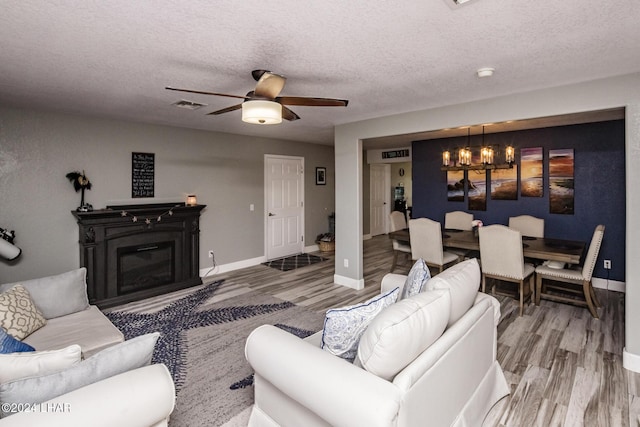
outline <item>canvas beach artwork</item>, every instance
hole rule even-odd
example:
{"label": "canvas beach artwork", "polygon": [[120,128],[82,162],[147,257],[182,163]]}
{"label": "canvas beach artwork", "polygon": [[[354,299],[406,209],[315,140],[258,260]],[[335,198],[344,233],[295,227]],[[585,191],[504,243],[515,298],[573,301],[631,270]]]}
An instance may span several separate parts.
{"label": "canvas beach artwork", "polygon": [[486,169],[481,171],[469,171],[468,192],[468,210],[486,211],[487,201],[487,191],[486,186],[487,176]]}
{"label": "canvas beach artwork", "polygon": [[550,213],[574,215],[574,149],[558,149],[549,151],[549,195]]}
{"label": "canvas beach artwork", "polygon": [[464,201],[464,171],[447,171],[447,201]]}
{"label": "canvas beach artwork", "polygon": [[518,169],[516,164],[511,169],[497,169],[491,171],[491,200],[517,200],[517,195]]}
{"label": "canvas beach artwork", "polygon": [[521,160],[520,164],[521,168],[521,197],[543,197],[543,151],[542,147],[536,147],[534,148],[521,148]]}

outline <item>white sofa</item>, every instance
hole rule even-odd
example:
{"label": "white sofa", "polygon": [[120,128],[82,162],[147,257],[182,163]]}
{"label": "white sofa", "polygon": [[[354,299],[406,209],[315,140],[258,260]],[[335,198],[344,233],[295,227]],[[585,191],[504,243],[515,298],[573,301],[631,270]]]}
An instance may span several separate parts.
{"label": "white sofa", "polygon": [[0,285],[0,292],[5,292],[15,285],[20,284],[29,291],[32,300],[47,320],[47,324],[26,337],[23,342],[32,346],[37,350],[54,350],[64,348],[73,344],[81,345],[83,359],[87,358],[105,348],[124,341],[124,336],[97,307],[89,304],[86,283],[86,268],[80,268],[62,274]]}
{"label": "white sofa", "polygon": [[[480,426],[494,404],[509,393],[509,387],[496,357],[498,323],[500,318],[499,302],[491,296],[477,292],[480,284],[480,270],[476,259],[455,265],[427,282],[427,290],[417,295],[389,306],[374,318],[361,339],[357,359],[366,351],[370,367],[360,367],[321,349],[322,331],[304,340],[270,325],[261,326],[252,332],[246,341],[245,356],[255,371],[255,400],[249,420],[250,426],[443,426]],[[444,332],[429,345],[407,364],[399,367],[388,380],[371,372],[383,371],[403,358],[430,329],[440,333],[434,325],[439,322]],[[382,292],[403,286],[406,276],[388,273],[382,281]],[[376,357],[371,357],[372,339],[366,335],[376,334],[388,327],[389,335],[377,342]],[[404,320],[396,315],[420,301],[424,308]]]}
{"label": "white sofa", "polygon": [[[14,387],[11,380],[0,385],[0,397],[24,390],[33,390],[39,392],[45,387],[48,391],[52,381],[56,383],[51,389],[73,388],[64,382],[85,384],[91,381],[86,378],[94,374],[100,379],[95,382],[57,396],[37,405],[37,400],[30,397],[28,402],[2,401],[2,412],[12,414],[0,420],[0,426],[116,426],[120,427],[167,426],[175,401],[175,387],[168,369],[162,364],[149,365],[158,334],[124,342],[124,336],[96,306],[89,305],[86,288],[86,268],[82,268],[59,275],[0,285],[0,292],[5,292],[18,283],[28,290],[33,302],[47,320],[45,325],[22,340],[36,349],[36,352],[54,350],[65,352],[66,357],[79,359],[80,353],[84,362],[72,361],[67,370],[47,372],[45,376],[36,375],[26,378],[43,381]],[[12,371],[16,359],[0,357],[0,372]],[[126,366],[133,366],[129,371]],[[18,353],[28,355],[33,353]]]}

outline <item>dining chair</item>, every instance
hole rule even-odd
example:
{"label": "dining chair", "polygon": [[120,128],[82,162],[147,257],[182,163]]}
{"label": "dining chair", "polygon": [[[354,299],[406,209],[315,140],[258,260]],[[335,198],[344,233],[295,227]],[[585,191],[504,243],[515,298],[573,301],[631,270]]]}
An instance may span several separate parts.
{"label": "dining chair", "polygon": [[[480,256],[482,272],[482,291],[486,292],[486,279],[490,278],[502,281],[518,283],[519,305],[519,315],[522,316],[526,299],[533,303],[534,281],[534,275],[535,269],[533,265],[524,262],[522,236],[520,232],[503,225],[490,225],[479,228],[479,236]],[[495,282],[492,287],[492,294],[495,294]],[[525,286],[525,281],[528,281],[528,286]]]}
{"label": "dining chair", "polygon": [[473,214],[461,211],[453,211],[445,213],[445,230],[449,229],[458,230],[472,230],[472,222],[474,218]]}
{"label": "dining chair", "polygon": [[509,228],[517,230],[524,236],[533,237],[544,238],[544,219],[539,218],[529,215],[519,215],[521,216],[509,217]]}
{"label": "dining chair", "polygon": [[[565,302],[587,307],[594,318],[599,318],[596,308],[601,307],[592,286],[592,275],[602,242],[605,229],[605,225],[598,225],[594,231],[588,251],[583,265],[576,268],[561,268],[563,269],[552,268],[547,265],[541,265],[536,268],[536,305],[539,305],[541,298],[559,302]],[[567,293],[579,295],[581,299],[573,298],[562,294]],[[550,283],[543,283],[544,279],[550,281]],[[557,292],[550,294],[549,290]]]}
{"label": "dining chair", "polygon": [[[396,267],[397,263],[398,255],[401,253],[407,254],[408,258],[412,254],[411,245],[406,242],[401,242],[396,239],[392,239],[393,251],[393,259],[391,268],[390,272],[393,272]],[[399,211],[394,211],[390,213],[390,231],[396,231],[408,228],[407,227],[407,223],[405,217],[403,213]]]}
{"label": "dining chair", "polygon": [[441,273],[445,266],[457,263],[461,259],[458,255],[444,250],[442,240],[442,231],[440,223],[427,218],[419,218],[409,220],[409,230],[411,242],[412,259],[415,260],[422,258],[429,267],[437,267]]}
{"label": "dining chair", "polygon": [[[472,222],[474,218],[473,214],[462,211],[453,211],[445,213],[445,230],[461,230],[465,231],[472,230]],[[448,249],[448,251],[457,255],[462,260],[467,257],[471,257],[472,252],[476,252],[478,251],[473,251],[461,249]],[[474,253],[476,258],[478,253]]]}

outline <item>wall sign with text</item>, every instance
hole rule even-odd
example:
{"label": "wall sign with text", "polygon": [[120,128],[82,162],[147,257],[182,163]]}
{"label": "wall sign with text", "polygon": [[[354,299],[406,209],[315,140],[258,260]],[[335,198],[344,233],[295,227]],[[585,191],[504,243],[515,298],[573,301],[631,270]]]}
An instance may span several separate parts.
{"label": "wall sign with text", "polygon": [[132,198],[154,197],[154,184],[155,162],[155,153],[140,153],[132,152]]}
{"label": "wall sign with text", "polygon": [[411,162],[411,150],[410,146],[405,148],[400,148],[391,150],[389,149],[372,149],[366,151],[367,161],[368,164],[385,163],[392,163]]}

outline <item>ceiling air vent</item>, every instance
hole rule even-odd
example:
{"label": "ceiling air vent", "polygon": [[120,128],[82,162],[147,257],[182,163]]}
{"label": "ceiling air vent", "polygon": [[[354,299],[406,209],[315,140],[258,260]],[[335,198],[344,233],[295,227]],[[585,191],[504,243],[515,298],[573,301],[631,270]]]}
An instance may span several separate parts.
{"label": "ceiling air vent", "polygon": [[180,100],[170,105],[172,105],[181,108],[192,110],[196,110],[202,107],[207,105],[208,104],[203,104],[191,101],[185,100]]}
{"label": "ceiling air vent", "polygon": [[449,7],[453,9],[456,9],[464,4],[473,1],[471,0],[445,0]]}

